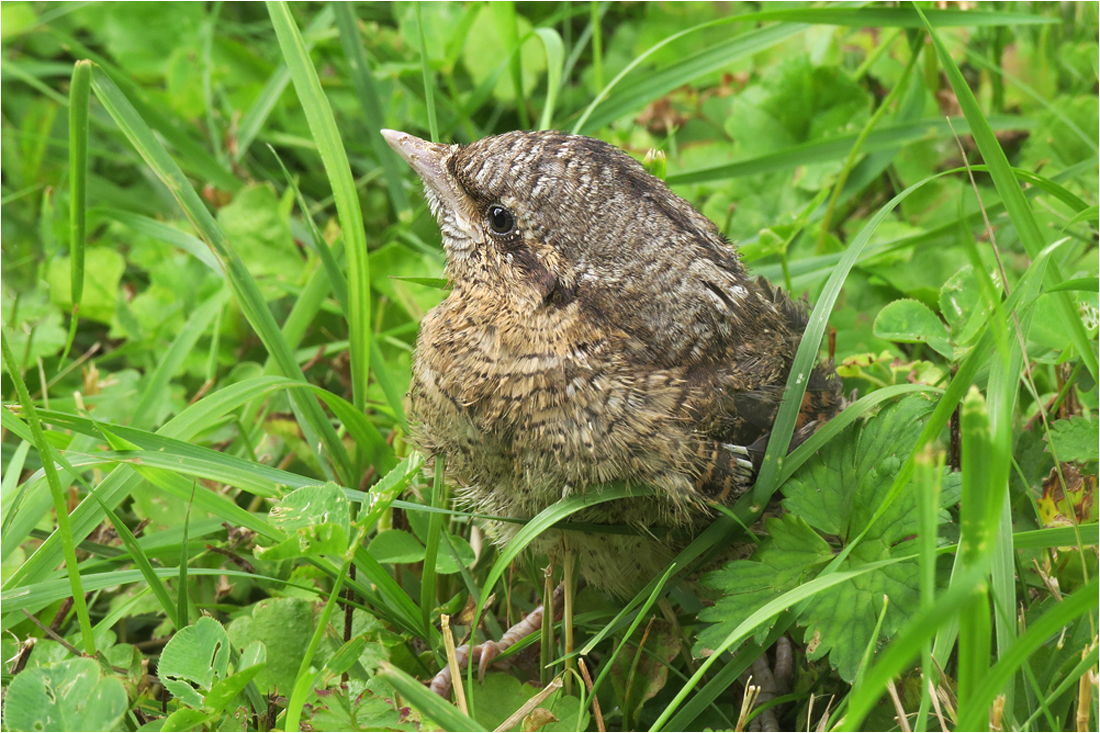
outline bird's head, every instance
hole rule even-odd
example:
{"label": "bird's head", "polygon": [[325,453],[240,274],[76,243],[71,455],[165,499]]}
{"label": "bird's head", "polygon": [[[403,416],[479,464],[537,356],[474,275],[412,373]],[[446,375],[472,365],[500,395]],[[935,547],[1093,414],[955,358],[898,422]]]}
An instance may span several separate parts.
{"label": "bird's head", "polygon": [[482,139],[466,145],[447,145],[429,142],[399,131],[383,130],[384,138],[414,169],[424,182],[427,200],[440,225],[447,254],[449,275],[456,284],[529,286],[530,294],[550,303],[569,303],[586,283],[612,285],[626,281],[640,282],[638,268],[683,270],[683,251],[677,252],[676,241],[720,240],[713,225],[627,154],[601,140],[553,132],[513,132]]}

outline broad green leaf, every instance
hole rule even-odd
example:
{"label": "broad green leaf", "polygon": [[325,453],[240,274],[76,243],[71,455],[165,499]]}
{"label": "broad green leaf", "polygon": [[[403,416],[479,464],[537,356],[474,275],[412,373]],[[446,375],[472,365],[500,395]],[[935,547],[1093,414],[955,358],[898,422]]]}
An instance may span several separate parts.
{"label": "broad green leaf", "polygon": [[[171,693],[190,707],[202,709],[204,700],[204,692],[209,691],[216,682],[225,678],[229,667],[230,657],[229,638],[221,624],[213,618],[204,616],[191,625],[180,630],[173,636],[162,652],[157,672]],[[198,691],[192,685],[198,685]]]}
{"label": "broad green leaf", "polygon": [[201,730],[204,725],[214,717],[203,710],[189,707],[180,707],[165,719],[161,730],[168,732]]}
{"label": "broad green leaf", "polygon": [[972,265],[968,264],[964,266],[944,283],[939,294],[939,308],[950,329],[952,342],[957,345],[966,344],[983,324],[991,309],[989,305],[984,303],[981,297],[978,282]]}
{"label": "broad green leaf", "polygon": [[4,704],[4,726],[6,730],[33,731],[117,730],[127,709],[127,694],[122,682],[114,677],[105,677],[96,661],[88,658],[73,658],[44,666],[27,669],[15,676],[7,687]]}
{"label": "broad green leaf", "polygon": [[249,185],[239,190],[229,204],[220,208],[217,213],[217,223],[253,277],[260,280],[268,297],[277,291],[262,281],[270,278],[297,284],[301,278],[304,266],[303,257],[295,245],[286,219],[280,211],[278,198],[271,183]]}
{"label": "broad green leaf", "polygon": [[291,492],[275,503],[269,513],[269,519],[272,525],[288,535],[287,539],[273,546],[256,549],[257,556],[269,561],[306,556],[328,555],[343,556],[347,551],[351,536],[350,522],[351,518],[350,503],[341,488],[330,481],[328,484],[302,487]]}
{"label": "broad green leaf", "polygon": [[[533,684],[524,684],[509,674],[492,673],[485,676],[484,684],[475,684],[471,691],[473,706],[479,722],[496,730],[514,713],[540,691]],[[557,690],[538,706],[547,710],[555,716],[557,722],[550,722],[537,729],[548,732],[586,730],[589,720],[589,714],[578,698],[564,694],[563,690]],[[505,730],[526,731],[521,720],[516,726]]]}
{"label": "broad green leaf", "polygon": [[[505,33],[497,22],[491,5],[484,5],[470,29],[470,38],[479,39],[475,42],[467,42],[463,48],[462,62],[476,86],[490,78],[500,62],[512,54],[513,48],[505,43]],[[540,76],[547,70],[547,55],[542,41],[534,35],[531,23],[521,15],[516,14],[516,39],[524,39],[519,54],[522,67],[522,86],[524,90],[532,90]],[[502,103],[515,101],[515,91],[512,79],[506,75],[499,79],[493,89],[493,96]]]}
{"label": "broad green leaf", "polygon": [[394,529],[380,531],[371,541],[368,550],[373,558],[381,563],[400,564],[409,564],[419,562],[424,559],[425,549],[422,543],[410,533]]}
{"label": "broad green leaf", "polygon": [[281,695],[289,695],[315,627],[312,604],[300,598],[273,598],[260,601],[252,606],[249,614],[239,616],[228,624],[226,631],[231,642],[240,649],[259,642],[266,648],[266,666],[253,678],[261,692],[269,693],[277,689]]}
{"label": "broad green leaf", "polygon": [[892,302],[882,309],[876,318],[873,329],[876,336],[887,340],[905,343],[926,343],[939,353],[950,358],[953,350],[949,342],[950,334],[936,315],[923,303],[910,299],[901,299]]}
{"label": "broad green leaf", "polygon": [[384,111],[371,64],[366,55],[354,15],[353,4],[338,3],[333,6],[339,31],[342,50],[348,61],[350,74],[366,120],[373,149],[382,166],[392,205],[400,220],[411,217],[411,209],[402,178],[403,165],[397,154],[385,141],[380,132],[386,125]]}
{"label": "broad green leaf", "polygon": [[[119,286],[126,267],[124,257],[112,247],[95,246],[86,248],[84,254],[84,286],[80,308],[80,316],[108,324],[113,321],[119,296]],[[51,301],[61,307],[71,309],[73,302],[71,288],[72,283],[70,274],[73,264],[69,257],[60,257],[51,262],[46,273],[46,280],[49,285]]]}
{"label": "broad green leaf", "polygon": [[213,714],[220,712],[225,709],[266,666],[266,646],[261,642],[255,641],[242,651],[238,670],[224,679],[216,681],[205,695],[204,706],[208,713]]}

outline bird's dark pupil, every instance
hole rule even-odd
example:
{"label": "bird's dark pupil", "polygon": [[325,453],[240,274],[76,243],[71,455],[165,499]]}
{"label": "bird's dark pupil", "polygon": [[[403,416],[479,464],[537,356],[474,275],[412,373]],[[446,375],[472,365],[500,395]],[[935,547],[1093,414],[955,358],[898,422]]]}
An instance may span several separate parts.
{"label": "bird's dark pupil", "polygon": [[509,232],[513,229],[515,222],[512,213],[507,209],[501,206],[495,205],[490,207],[489,214],[490,226],[496,233],[505,234]]}

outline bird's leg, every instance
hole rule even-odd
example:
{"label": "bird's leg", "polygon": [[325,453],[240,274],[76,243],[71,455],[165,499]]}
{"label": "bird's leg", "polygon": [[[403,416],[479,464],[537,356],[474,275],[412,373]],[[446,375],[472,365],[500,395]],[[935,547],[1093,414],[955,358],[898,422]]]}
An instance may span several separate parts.
{"label": "bird's leg", "polygon": [[[457,663],[460,669],[465,667],[472,659],[479,664],[479,681],[483,680],[485,674],[493,659],[501,653],[528,635],[538,632],[543,622],[545,609],[544,604],[537,607],[522,620],[507,630],[498,641],[489,641],[473,646],[465,644],[456,649]],[[430,689],[441,697],[447,698],[450,692],[454,671],[448,664],[431,680]],[[559,585],[551,594],[551,620],[561,608],[564,595],[564,585]]]}
{"label": "bird's leg", "polygon": [[[775,643],[775,666],[769,666],[766,650],[755,660],[745,677],[751,675],[752,682],[761,689],[753,707],[758,708],[777,697],[789,693],[793,675],[793,651],[789,639],[783,635]],[[750,731],[763,731],[769,733],[780,730],[776,707],[770,707],[754,717],[750,723]]]}

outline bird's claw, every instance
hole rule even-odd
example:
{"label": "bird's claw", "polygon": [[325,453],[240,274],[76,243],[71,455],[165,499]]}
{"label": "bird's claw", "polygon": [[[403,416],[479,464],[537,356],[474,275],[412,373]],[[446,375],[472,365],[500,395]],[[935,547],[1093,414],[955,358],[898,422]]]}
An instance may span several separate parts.
{"label": "bird's claw", "polygon": [[751,460],[749,451],[743,446],[722,443],[722,447],[734,455],[733,463],[736,469],[738,474],[747,479],[751,480],[755,474],[755,466]]}

